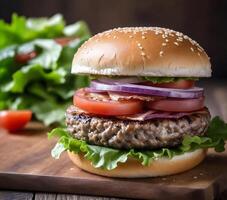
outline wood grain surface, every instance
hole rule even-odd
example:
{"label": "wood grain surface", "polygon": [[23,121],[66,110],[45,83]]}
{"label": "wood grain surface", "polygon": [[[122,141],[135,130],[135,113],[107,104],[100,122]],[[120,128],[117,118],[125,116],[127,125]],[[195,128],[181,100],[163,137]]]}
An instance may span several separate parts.
{"label": "wood grain surface", "polygon": [[0,191],[0,200],[16,200],[14,199],[19,200],[33,200],[33,195],[34,197],[33,193],[24,192],[20,192],[6,191]]}
{"label": "wood grain surface", "polygon": [[5,191],[1,191],[0,194],[0,200],[123,200],[125,199],[102,197],[86,196],[67,194],[63,194],[45,193],[37,193],[25,192]]}
{"label": "wood grain surface", "polygon": [[[134,179],[119,179],[107,178],[90,174],[80,170],[74,166],[65,154],[59,160],[55,160],[50,157],[50,151],[56,140],[47,140],[46,134],[47,130],[43,129],[38,124],[32,124],[24,130],[16,134],[10,134],[4,131],[0,131],[0,188],[3,190],[22,190],[27,192],[22,192],[0,191],[0,199],[20,199],[21,195],[25,199],[107,199],[114,199],[108,198],[84,196],[79,195],[92,195],[108,197],[139,198],[138,199],[196,199],[225,199],[227,191],[227,152],[217,154],[210,150],[208,155],[204,162],[197,167],[187,172],[172,176],[158,178]],[[227,81],[203,82],[200,84],[206,88],[206,101],[212,115],[221,115],[227,122]],[[44,192],[62,193],[64,194],[47,194]],[[67,193],[72,193],[78,195],[64,195]]]}

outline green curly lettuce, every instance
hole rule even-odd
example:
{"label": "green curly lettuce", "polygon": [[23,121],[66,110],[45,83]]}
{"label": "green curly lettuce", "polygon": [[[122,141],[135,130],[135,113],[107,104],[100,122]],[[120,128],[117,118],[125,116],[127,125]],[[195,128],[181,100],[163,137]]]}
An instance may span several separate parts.
{"label": "green curly lettuce", "polygon": [[[0,20],[0,106],[0,110],[9,109],[29,109],[33,111],[34,118],[42,122],[46,125],[50,125],[56,123],[62,123],[66,107],[71,104],[73,93],[78,88],[88,86],[89,80],[87,76],[71,75],[70,70],[73,56],[77,50],[90,36],[90,32],[85,22],[79,21],[73,24],[66,26],[62,15],[58,14],[48,18],[27,18],[14,14],[10,24]],[[31,52],[35,52],[36,56],[25,63],[17,61],[17,55],[25,55]],[[71,41],[67,44],[63,46],[59,45],[54,39],[57,37],[70,37]]]}
{"label": "green curly lettuce", "polygon": [[155,84],[160,83],[168,83],[175,82],[181,80],[191,80],[195,81],[199,79],[198,78],[192,77],[145,77],[147,76],[141,78],[144,80],[149,81]]}
{"label": "green curly lettuce", "polygon": [[[199,79],[195,77],[154,77],[144,76],[140,76],[136,78],[140,79],[138,80],[145,81],[149,81],[155,84],[162,83],[168,83],[175,82],[181,80],[191,80],[196,81]],[[124,78],[122,77],[128,78],[128,76],[116,76],[110,75],[106,76],[102,75],[90,75],[90,80],[93,80],[102,78],[107,77],[113,79]]]}
{"label": "green curly lettuce", "polygon": [[134,149],[128,150],[122,150],[105,147],[98,146],[89,144],[84,141],[75,139],[63,128],[57,128],[48,133],[48,137],[51,138],[55,136],[59,137],[58,143],[54,147],[51,152],[52,157],[58,159],[64,151],[70,151],[76,153],[83,153],[86,159],[90,161],[95,168],[101,168],[111,170],[117,167],[119,163],[125,163],[128,158],[134,158],[138,160],[142,165],[147,166],[155,160],[159,158],[166,157],[170,159],[175,156],[194,151],[200,149],[214,148],[217,152],[221,152],[225,150],[224,146],[227,139],[227,124],[223,120],[218,117],[214,117],[209,126],[206,136],[186,136],[183,140],[181,145],[175,148],[163,148],[155,150],[138,150]]}
{"label": "green curly lettuce", "polygon": [[63,31],[65,26],[65,23],[63,18],[61,14],[57,14],[50,18],[32,18],[26,19],[26,18],[22,16],[18,16],[17,14],[13,14],[11,24],[6,23],[2,20],[0,20],[0,49],[13,44],[21,44],[32,40],[38,38],[51,38],[58,37],[62,35],[63,35]]}

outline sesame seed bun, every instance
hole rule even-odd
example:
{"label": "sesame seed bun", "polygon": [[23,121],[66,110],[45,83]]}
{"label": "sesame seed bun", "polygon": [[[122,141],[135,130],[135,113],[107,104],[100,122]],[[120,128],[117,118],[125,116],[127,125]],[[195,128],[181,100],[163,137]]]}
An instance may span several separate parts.
{"label": "sesame seed bun", "polygon": [[96,35],[91,38],[86,42],[82,46],[77,52],[74,57],[72,65],[72,73],[81,74],[113,75],[126,76],[135,76],[178,77],[207,77],[211,76],[211,66],[209,58],[201,46],[196,42],[184,34],[169,29],[153,27],[132,27],[130,28],[119,28],[103,32]]}
{"label": "sesame seed bun", "polygon": [[94,174],[111,177],[130,178],[149,177],[153,177],[170,175],[175,174],[186,171],[198,165],[205,158],[207,150],[202,149],[198,149],[193,152],[186,153],[182,155],[175,156],[171,159],[166,158],[162,158],[154,161],[148,166],[144,166],[135,159],[130,159],[125,163],[120,163],[118,167],[112,170],[105,170],[98,168],[94,168],[90,162],[85,158],[83,154],[75,154],[71,152],[68,152],[68,155],[75,165],[84,170]]}

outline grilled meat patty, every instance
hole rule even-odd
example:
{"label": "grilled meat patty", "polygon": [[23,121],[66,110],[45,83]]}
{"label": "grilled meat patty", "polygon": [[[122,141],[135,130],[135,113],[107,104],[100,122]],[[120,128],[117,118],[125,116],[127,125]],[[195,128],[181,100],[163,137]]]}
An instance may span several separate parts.
{"label": "grilled meat patty", "polygon": [[155,149],[163,147],[173,147],[179,145],[182,141],[184,136],[188,135],[192,136],[197,135],[199,136],[204,135],[208,127],[210,119],[210,114],[208,110],[203,114],[194,114],[177,119],[155,119],[143,121],[144,122],[139,121],[121,120],[122,119],[113,118],[101,117],[79,112],[78,111],[75,106],[70,106],[66,112],[66,123],[68,130],[74,138],[86,141],[91,144],[102,146],[111,147],[119,149]]}

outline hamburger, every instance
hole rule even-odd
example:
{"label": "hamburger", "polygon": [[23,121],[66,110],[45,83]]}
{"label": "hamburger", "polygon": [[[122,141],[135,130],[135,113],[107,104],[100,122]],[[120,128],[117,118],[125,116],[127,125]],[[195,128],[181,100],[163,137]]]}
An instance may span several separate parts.
{"label": "hamburger", "polygon": [[199,77],[211,77],[211,65],[209,57],[201,46],[196,42],[182,33],[165,28],[151,27],[130,27],[113,29],[95,35],[82,45],[75,55],[72,64],[72,74],[88,75],[91,81],[89,86],[75,91],[73,102],[66,111],[66,128],[56,128],[49,133],[49,137],[56,136],[61,137],[52,151],[52,156],[57,159],[63,151],[67,151],[70,158],[76,166],[86,171],[103,176],[128,178],[135,177],[151,177],[175,174],[188,170],[196,166],[205,158],[208,148],[214,148],[219,152],[224,151],[224,142],[227,137],[227,125],[218,116],[212,119],[209,110],[205,105],[204,89],[196,86]]}

